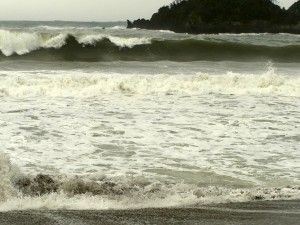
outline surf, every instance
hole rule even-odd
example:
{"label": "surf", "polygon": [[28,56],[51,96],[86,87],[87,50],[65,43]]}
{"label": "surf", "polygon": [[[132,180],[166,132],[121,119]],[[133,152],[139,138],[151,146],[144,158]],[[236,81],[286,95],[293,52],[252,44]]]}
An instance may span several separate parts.
{"label": "surf", "polygon": [[300,96],[300,78],[297,76],[290,76],[276,74],[271,68],[270,70],[259,75],[234,73],[229,71],[218,75],[211,75],[207,73],[185,74],[178,75],[166,74],[128,74],[95,72],[91,73],[76,71],[55,71],[54,73],[43,71],[37,75],[30,75],[30,72],[6,72],[7,76],[0,76],[0,97],[19,97],[19,98],[48,96],[46,97],[63,97],[82,98],[116,94],[147,95],[194,95],[217,94],[249,95],[294,96]]}
{"label": "surf", "polygon": [[41,174],[33,175],[24,174],[17,166],[12,164],[8,155],[0,152],[0,211],[23,210],[38,210],[42,209],[55,210],[89,210],[122,209],[127,209],[193,206],[211,204],[235,202],[250,202],[260,200],[284,200],[299,199],[300,189],[298,186],[279,188],[236,188],[216,187],[212,186],[204,187],[198,186],[194,184],[186,184],[182,182],[163,182],[142,176],[122,176],[88,175],[76,176],[60,174],[54,175]]}

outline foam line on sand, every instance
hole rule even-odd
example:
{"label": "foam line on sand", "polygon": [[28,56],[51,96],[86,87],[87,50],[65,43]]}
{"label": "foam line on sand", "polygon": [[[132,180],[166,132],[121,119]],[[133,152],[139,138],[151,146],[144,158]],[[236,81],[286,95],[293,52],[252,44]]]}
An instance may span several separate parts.
{"label": "foam line on sand", "polygon": [[172,208],[150,209],[122,210],[85,211],[67,211],[62,210],[58,211],[13,211],[0,213],[0,224],[21,225],[32,225],[36,224],[51,225],[77,225],[116,224],[168,224],[195,224],[210,225],[215,224],[248,225],[265,224],[263,225],[299,224],[300,218],[300,201],[261,201],[257,202],[224,204],[206,206],[199,208]]}

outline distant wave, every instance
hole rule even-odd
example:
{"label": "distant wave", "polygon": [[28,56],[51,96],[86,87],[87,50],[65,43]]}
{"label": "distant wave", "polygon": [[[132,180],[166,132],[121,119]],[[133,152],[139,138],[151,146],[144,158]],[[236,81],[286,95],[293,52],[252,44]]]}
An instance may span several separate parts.
{"label": "distant wave", "polygon": [[174,34],[175,32],[168,30],[157,30],[160,32],[165,33],[169,33]]}
{"label": "distant wave", "polygon": [[119,30],[127,29],[126,28],[126,26],[115,26],[111,27],[104,28],[106,29]]}
{"label": "distant wave", "polygon": [[182,95],[186,94],[190,95],[213,94],[254,95],[296,96],[300,96],[300,76],[285,76],[277,75],[271,71],[265,73],[260,75],[245,75],[237,73],[228,72],[223,75],[211,75],[200,73],[193,75],[173,75],[159,74],[155,75],[117,74],[103,74],[99,73],[89,74],[81,72],[77,72],[59,71],[59,74],[39,75],[34,75],[26,76],[22,72],[11,74],[7,76],[0,76],[0,97],[5,97],[9,96],[22,98],[38,96],[59,97],[69,97],[78,98],[93,97],[110,94],[171,95]]}
{"label": "distant wave", "polygon": [[12,32],[13,31],[0,30],[0,60],[16,60],[14,59],[45,61],[117,61],[157,61],[161,60],[180,61],[198,61],[202,60],[213,61],[252,61],[271,60],[279,62],[299,62],[300,58],[300,45],[280,46],[273,46],[255,45],[222,41],[187,39],[177,40],[153,39],[146,37],[124,37],[101,34],[72,35],[64,33],[59,34]]}

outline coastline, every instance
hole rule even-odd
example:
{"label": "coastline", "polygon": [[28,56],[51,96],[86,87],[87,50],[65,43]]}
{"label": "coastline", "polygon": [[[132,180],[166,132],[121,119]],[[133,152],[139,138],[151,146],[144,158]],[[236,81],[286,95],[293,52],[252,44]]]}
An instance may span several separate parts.
{"label": "coastline", "polygon": [[159,208],[124,210],[102,210],[98,211],[90,210],[81,210],[77,211],[73,210],[67,210],[51,211],[47,210],[33,211],[18,211],[0,212],[0,224],[21,225],[43,224],[44,225],[65,225],[69,224],[76,225],[115,224],[195,224],[210,225],[214,224],[251,225],[257,225],[261,224],[268,225],[286,224],[293,225],[299,224],[300,216],[300,200],[292,200],[288,201],[264,201],[210,205],[194,208]]}
{"label": "coastline", "polygon": [[289,34],[300,35],[300,25],[277,25],[255,24],[241,24],[237,25],[223,24],[204,24],[196,28],[190,29],[179,28],[172,26],[167,26],[156,24],[151,24],[150,20],[139,19],[132,22],[127,19],[127,29],[134,29],[157,30],[166,30],[174,32],[180,34],[190,34],[194,35],[207,34],[250,34],[254,33],[261,34]]}
{"label": "coastline", "polygon": [[295,2],[287,9],[278,5],[278,2],[271,0],[249,0],[245,1],[229,0],[218,1],[218,0],[203,1],[193,0],[178,0],[167,6],[162,7],[148,19],[139,19],[131,21],[127,20],[127,28],[136,28],[154,30],[169,30],[177,33],[200,34],[209,34],[230,33],[234,34],[247,33],[269,33],[276,34],[281,33],[300,34],[300,1]]}

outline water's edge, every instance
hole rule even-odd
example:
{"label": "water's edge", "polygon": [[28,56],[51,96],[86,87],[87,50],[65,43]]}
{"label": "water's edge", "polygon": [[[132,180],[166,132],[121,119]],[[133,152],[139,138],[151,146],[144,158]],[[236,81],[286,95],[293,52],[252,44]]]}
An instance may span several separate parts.
{"label": "water's edge", "polygon": [[82,210],[78,211],[63,210],[61,211],[47,211],[42,210],[36,211],[22,211],[0,212],[0,224],[21,225],[43,224],[46,225],[64,225],[71,224],[76,225],[83,224],[87,225],[104,224],[192,224],[206,224],[204,225],[221,224],[258,225],[262,224],[269,225],[290,224],[288,225],[298,224],[300,217],[300,201],[277,201],[267,202],[269,201],[247,203],[225,204],[214,205],[198,208],[169,208],[149,209],[127,210],[87,211]]}

